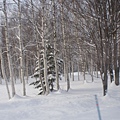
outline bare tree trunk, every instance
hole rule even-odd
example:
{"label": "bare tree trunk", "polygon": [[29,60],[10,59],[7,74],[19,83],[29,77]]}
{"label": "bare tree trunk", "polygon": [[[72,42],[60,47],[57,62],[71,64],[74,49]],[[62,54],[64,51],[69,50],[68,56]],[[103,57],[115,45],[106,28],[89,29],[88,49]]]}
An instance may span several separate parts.
{"label": "bare tree trunk", "polygon": [[[1,67],[0,74],[0,84],[2,84],[2,69]],[[0,49],[1,49],[1,48],[0,47]],[[0,52],[0,54],[1,54],[1,53]]]}
{"label": "bare tree trunk", "polygon": [[97,78],[99,77],[98,71],[99,73],[98,68],[98,66],[96,64],[96,66]]}
{"label": "bare tree trunk", "polygon": [[42,91],[43,89],[43,94],[45,94],[45,90],[41,76],[41,71],[40,66],[41,68],[40,61],[41,63],[40,58],[40,54],[39,50],[40,52],[39,46],[40,48],[39,43],[39,41],[37,35],[36,25],[34,13],[34,9],[33,0],[31,0],[32,12],[32,21],[34,26],[33,31],[34,29],[34,34],[33,32],[35,40],[37,44],[37,55],[38,59],[39,73],[39,79],[41,83]]}
{"label": "bare tree trunk", "polygon": [[53,17],[53,23],[54,21],[53,27],[54,31],[53,29],[54,35],[54,56],[55,68],[56,78],[57,90],[59,90],[59,81],[58,74],[57,61],[57,57],[56,50],[57,52],[56,41],[56,22],[55,17],[56,19],[56,15],[55,10],[56,12],[55,8],[56,10],[55,5],[55,0],[53,0],[53,6],[54,10]]}
{"label": "bare tree trunk", "polygon": [[119,12],[117,9],[117,5],[120,3],[116,1],[118,0],[114,0],[114,4],[112,6],[113,15],[112,20],[114,23],[113,22],[114,26],[114,30],[115,28],[116,30],[113,34],[113,38],[114,48],[114,64],[115,78],[115,84],[118,85],[119,85],[119,72],[118,59],[118,46],[117,35],[117,20],[118,16],[117,18],[117,12]]}
{"label": "bare tree trunk", "polygon": [[80,79],[80,65],[78,61],[78,82]]}
{"label": "bare tree trunk", "polygon": [[4,66],[4,62],[2,53],[2,49],[0,45],[0,53],[1,63],[1,67],[3,78],[5,81],[7,91],[8,95],[8,98],[11,99],[10,93],[8,85],[8,83],[6,75]]}
{"label": "bare tree trunk", "polygon": [[71,79],[71,71],[72,73],[71,68],[71,61],[70,59],[69,66],[69,75]]}
{"label": "bare tree trunk", "polygon": [[93,54],[92,56],[93,52],[92,47],[91,50],[92,51],[91,54],[91,74],[90,72],[92,79],[92,83],[94,81],[93,72]]}
{"label": "bare tree trunk", "polygon": [[[118,47],[118,60],[119,72],[120,72],[120,42],[119,40]],[[120,31],[120,30],[119,29],[119,31]],[[120,74],[120,73],[119,73],[119,74]]]}
{"label": "bare tree trunk", "polygon": [[107,59],[107,55],[105,59],[104,70],[104,75],[102,80],[103,82],[103,95],[105,96],[107,94],[108,82],[108,77],[107,72],[108,66]]}
{"label": "bare tree trunk", "polygon": [[[16,68],[16,64],[13,70],[14,74],[14,80],[16,84],[17,73]],[[13,56],[14,63],[16,61],[15,56]]]}
{"label": "bare tree trunk", "polygon": [[85,71],[86,68],[86,63],[83,64],[85,64],[84,66],[84,70],[83,77],[84,75],[84,80],[86,80],[86,78],[85,74],[86,70]]}
{"label": "bare tree trunk", "polygon": [[[112,55],[112,50],[111,43],[110,43],[109,56],[109,69],[110,79],[111,83],[112,83],[114,79],[113,70]],[[112,40],[111,41],[112,43]]]}
{"label": "bare tree trunk", "polygon": [[2,84],[2,79],[0,75],[0,84]]}
{"label": "bare tree trunk", "polygon": [[20,65],[19,67],[19,71],[18,69],[19,73],[19,78],[21,83],[22,83],[21,72]]}
{"label": "bare tree trunk", "polygon": [[84,60],[84,64],[82,65],[84,65],[83,69],[83,73],[84,81],[86,80],[86,75],[85,77],[86,69],[86,62]]}
{"label": "bare tree trunk", "polygon": [[26,89],[25,85],[24,72],[24,58],[23,51],[24,53],[23,48],[23,41],[21,37],[21,6],[20,2],[22,1],[18,0],[18,10],[19,24],[19,28],[18,37],[19,41],[20,53],[20,64],[21,76],[23,87],[23,96],[26,96]]}
{"label": "bare tree trunk", "polygon": [[70,83],[68,71],[68,64],[66,68],[67,78],[67,91],[69,91],[70,87]]}
{"label": "bare tree trunk", "polygon": [[8,64],[9,66],[10,78],[12,90],[12,97],[14,97],[15,93],[15,89],[13,77],[13,72],[12,63],[12,59],[10,53],[10,45],[9,47],[10,43],[9,45],[8,34],[8,28],[7,24],[8,22],[7,17],[7,13],[6,8],[7,10],[6,1],[7,0],[3,0],[4,9],[5,21],[5,27],[4,25],[5,31],[5,36],[7,51]]}
{"label": "bare tree trunk", "polygon": [[104,34],[105,42],[104,41],[105,47],[105,53],[104,66],[104,74],[103,87],[103,93],[104,91],[103,95],[105,96],[107,94],[107,90],[108,84],[107,85],[108,81],[108,72],[107,74],[108,66],[108,61],[109,61],[108,57],[109,53],[108,55],[109,51],[109,47],[108,49],[109,44],[109,40],[108,29],[108,25],[107,21],[108,23],[107,18],[107,13],[106,8],[107,4],[106,6],[107,2],[108,1],[104,1],[103,4],[103,9],[104,15],[103,13],[104,17],[104,28],[105,26],[104,30]]}
{"label": "bare tree trunk", "polygon": [[62,24],[61,22],[62,26],[62,36],[64,49],[63,51],[64,53],[63,52],[64,62],[64,76],[66,82],[67,79],[66,66],[66,48],[65,35],[65,28],[64,21],[64,17],[63,10],[64,12],[63,5],[63,0],[61,0],[62,4],[61,2],[61,14]]}
{"label": "bare tree trunk", "polygon": [[118,85],[119,85],[119,72],[118,61],[117,48],[118,48],[117,43],[117,39],[115,34],[114,39],[114,64],[115,78],[115,84]]}
{"label": "bare tree trunk", "polygon": [[28,73],[28,61],[29,63],[27,56],[26,57],[26,83],[28,83],[29,74]]}
{"label": "bare tree trunk", "polygon": [[74,64],[72,60],[72,81],[74,81]]}
{"label": "bare tree trunk", "polygon": [[64,16],[64,9],[63,4],[64,0],[61,0],[61,12],[62,26],[62,35],[63,41],[64,51],[63,49],[64,55],[64,74],[65,80],[67,83],[67,92],[70,88],[70,82],[68,72],[68,66],[67,62],[66,49],[67,51],[66,46],[65,33],[65,29]]}
{"label": "bare tree trunk", "polygon": [[42,46],[44,47],[43,51],[43,55],[44,67],[44,75],[46,90],[46,95],[48,95],[50,91],[49,86],[48,80],[47,77],[47,64],[46,51],[46,40],[44,39],[45,35],[45,26],[46,28],[44,21],[44,16],[45,12],[44,14],[45,1],[43,0],[42,1],[42,28],[41,26],[42,34],[41,35],[42,39],[41,37],[42,41]]}

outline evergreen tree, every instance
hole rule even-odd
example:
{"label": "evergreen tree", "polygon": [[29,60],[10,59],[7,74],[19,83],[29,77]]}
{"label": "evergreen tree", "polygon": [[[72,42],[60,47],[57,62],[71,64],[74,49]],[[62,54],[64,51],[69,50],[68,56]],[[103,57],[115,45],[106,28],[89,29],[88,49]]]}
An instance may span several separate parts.
{"label": "evergreen tree", "polygon": [[[54,89],[54,84],[56,79],[55,76],[56,75],[55,70],[54,54],[54,49],[52,45],[48,44],[46,44],[46,51],[47,67],[47,77],[50,90],[51,91],[55,90]],[[30,85],[34,85],[36,86],[34,87],[39,89],[39,96],[40,94],[44,94],[43,92],[43,88],[44,86],[45,92],[46,90],[46,89],[44,77],[44,71],[43,56],[43,51],[41,51],[40,56],[41,56],[40,63],[40,67],[38,63],[39,63],[37,59],[36,64],[35,73],[31,76],[37,79],[36,80],[36,81],[31,83]],[[63,61],[62,60],[58,58],[57,61],[58,68],[59,70],[58,69],[59,73],[58,72],[59,79],[61,74],[61,69],[60,69]],[[42,88],[42,83],[43,85],[43,86]],[[39,76],[40,74],[40,78]],[[38,79],[39,78],[41,79]]]}

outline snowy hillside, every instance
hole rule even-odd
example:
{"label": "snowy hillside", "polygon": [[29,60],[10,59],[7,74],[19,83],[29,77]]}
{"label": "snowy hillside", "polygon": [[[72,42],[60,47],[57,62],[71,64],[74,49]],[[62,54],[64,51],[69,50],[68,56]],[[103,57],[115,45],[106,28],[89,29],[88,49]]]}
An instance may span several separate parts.
{"label": "snowy hillside", "polygon": [[101,81],[99,78],[95,78],[94,83],[91,82],[91,77],[89,76],[86,77],[87,82],[83,83],[83,79],[81,77],[81,81],[77,81],[77,74],[75,77],[75,81],[71,81],[71,88],[68,93],[67,91],[66,93],[66,82],[64,82],[64,80],[60,81],[61,88],[59,91],[55,92],[52,93],[47,96],[37,96],[38,91],[33,88],[33,86],[31,86],[27,85],[27,95],[29,96],[23,97],[22,97],[21,93],[21,89],[22,85],[18,83],[16,86],[17,95],[13,98],[10,100],[8,100],[5,85],[0,85],[0,120],[99,120],[96,105],[95,99],[95,95],[97,95],[100,109],[101,115],[102,120],[120,120],[120,86],[117,87],[113,84],[115,83],[109,84],[109,91],[107,96],[103,97],[102,94],[102,86]]}

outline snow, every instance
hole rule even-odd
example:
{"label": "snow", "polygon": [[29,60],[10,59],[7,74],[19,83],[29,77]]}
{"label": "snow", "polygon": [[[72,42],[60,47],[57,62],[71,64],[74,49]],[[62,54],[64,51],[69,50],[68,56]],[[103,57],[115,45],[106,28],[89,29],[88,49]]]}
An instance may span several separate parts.
{"label": "snow", "polygon": [[[101,115],[102,120],[120,120],[120,86],[115,86],[115,83],[109,84],[108,94],[104,97],[102,95],[102,86],[101,79],[99,78],[94,78],[94,82],[92,84],[90,75],[86,75],[86,82],[83,81],[83,75],[80,74],[80,81],[77,81],[77,73],[75,73],[75,81],[71,81],[71,88],[68,93],[67,91],[66,93],[66,83],[63,78],[60,82],[60,90],[58,91],[53,92],[46,96],[37,96],[38,90],[28,84],[26,85],[27,95],[28,96],[23,97],[22,94],[22,86],[23,85],[18,82],[16,84],[16,93],[15,97],[8,101],[5,84],[0,85],[0,119],[3,120],[54,120],[99,120],[96,105],[95,99],[95,95],[97,95],[100,109]],[[33,81],[34,79],[29,77],[29,81]]]}

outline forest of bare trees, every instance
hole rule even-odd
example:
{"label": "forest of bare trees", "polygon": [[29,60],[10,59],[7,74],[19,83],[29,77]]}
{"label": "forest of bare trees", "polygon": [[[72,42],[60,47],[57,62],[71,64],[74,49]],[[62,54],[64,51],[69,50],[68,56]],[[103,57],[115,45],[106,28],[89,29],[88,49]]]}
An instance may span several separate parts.
{"label": "forest of bare trees", "polygon": [[[43,94],[49,94],[50,91],[47,76],[47,51],[46,44],[53,46],[54,50],[55,76],[58,91],[59,87],[59,68],[64,76],[65,80],[67,84],[67,92],[70,88],[70,76],[74,82],[74,72],[78,72],[78,79],[80,81],[79,74],[82,73],[85,81],[85,76],[86,72],[90,74],[92,81],[94,81],[93,74],[100,72],[101,78],[103,85],[103,95],[106,95],[107,91],[108,79],[109,78],[111,82],[115,81],[115,86],[119,85],[120,55],[120,0],[9,0],[4,0],[0,2],[0,24],[1,22],[0,31],[0,63],[1,61],[0,70],[0,76],[5,80],[6,86],[8,93],[9,98],[11,98],[10,93],[12,93],[12,97],[16,94],[15,89],[16,80],[19,79],[23,87],[23,96],[27,95],[26,94],[26,85],[29,81],[29,77],[34,74],[37,60],[38,67],[41,67],[40,63],[42,57],[44,68],[44,79],[45,83],[44,85],[41,79],[41,72],[39,69],[39,78],[41,81],[41,86],[43,89]],[[59,67],[57,63],[58,58],[63,59],[63,64]],[[8,87],[8,83],[10,83],[12,88],[10,92]],[[0,84],[2,84],[1,80]]]}

